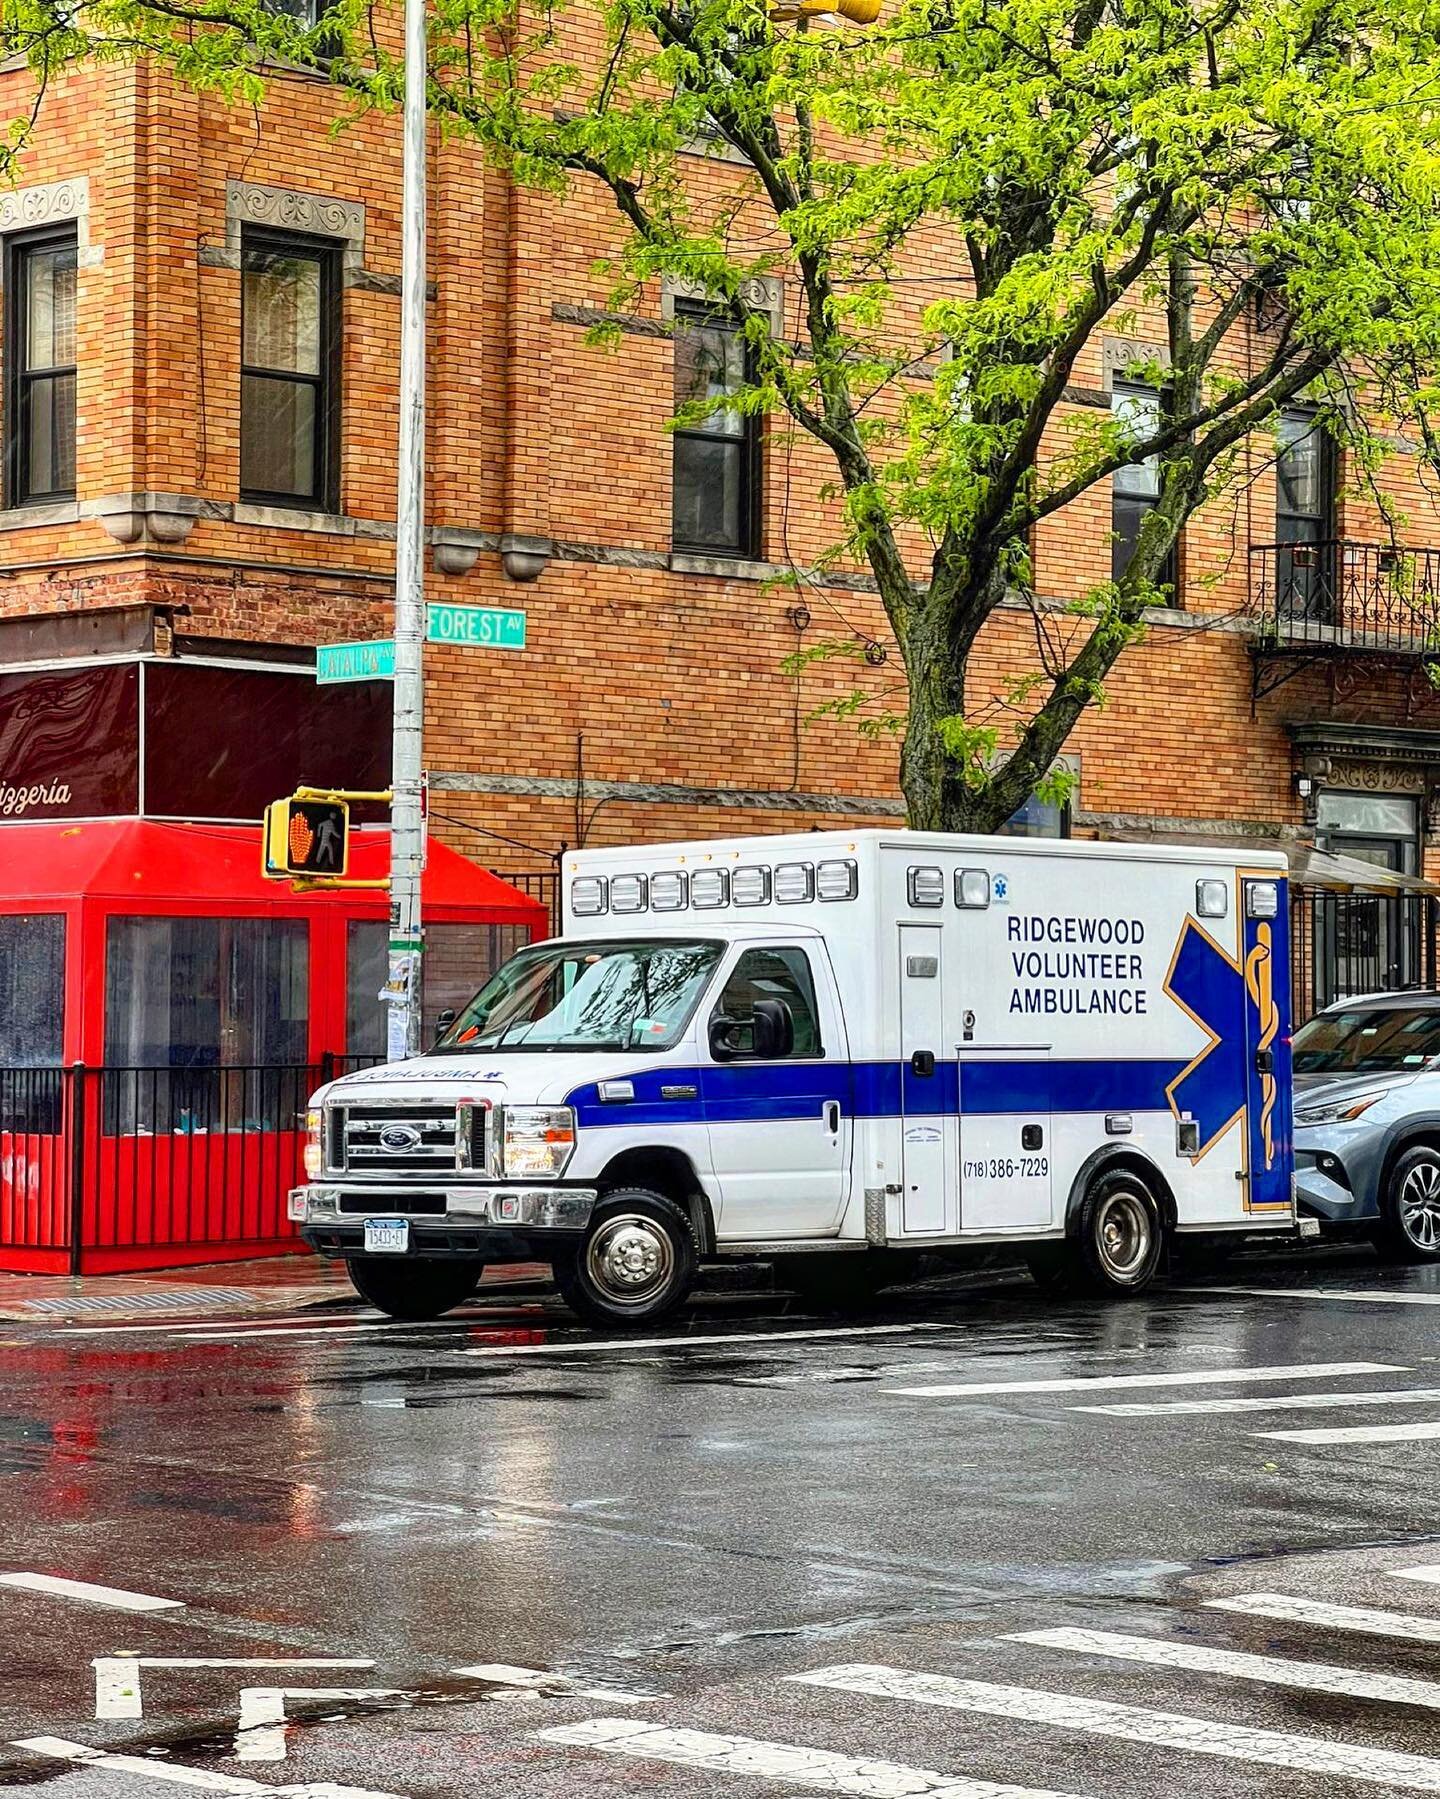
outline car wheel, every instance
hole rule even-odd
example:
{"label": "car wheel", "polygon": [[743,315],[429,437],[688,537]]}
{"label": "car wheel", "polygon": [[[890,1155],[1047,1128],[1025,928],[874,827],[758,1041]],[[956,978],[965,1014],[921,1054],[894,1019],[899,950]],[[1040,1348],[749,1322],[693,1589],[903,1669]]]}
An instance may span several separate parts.
{"label": "car wheel", "polygon": [[678,1308],[688,1296],[696,1275],[698,1255],[692,1222],[682,1207],[658,1192],[635,1188],[611,1192],[599,1203],[579,1247],[554,1261],[555,1281],[567,1305],[585,1322],[606,1328],[656,1322]]}
{"label": "car wheel", "polygon": [[1099,1294],[1135,1294],[1153,1282],[1164,1248],[1164,1235],[1156,1197],[1142,1176],[1127,1167],[1100,1172],[1087,1187],[1079,1212],[1074,1248],[1075,1273],[1082,1288]]}
{"label": "car wheel", "polygon": [[349,1257],[345,1264],[353,1286],[364,1300],[392,1317],[411,1321],[436,1318],[461,1304],[475,1292],[486,1264],[477,1257],[369,1257]]}
{"label": "car wheel", "polygon": [[1391,1171],[1382,1205],[1381,1222],[1376,1238],[1383,1254],[1405,1261],[1440,1261],[1440,1148],[1420,1144],[1401,1155]]}

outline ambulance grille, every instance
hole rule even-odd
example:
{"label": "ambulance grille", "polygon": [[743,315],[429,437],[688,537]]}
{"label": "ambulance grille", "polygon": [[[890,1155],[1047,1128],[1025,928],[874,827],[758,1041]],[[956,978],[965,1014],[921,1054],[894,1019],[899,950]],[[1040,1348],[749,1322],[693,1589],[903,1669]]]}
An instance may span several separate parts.
{"label": "ambulance grille", "polygon": [[[360,1105],[339,1108],[331,1132],[332,1163],[338,1172],[386,1177],[409,1173],[434,1176],[470,1172],[484,1167],[485,1109],[439,1105]],[[461,1142],[462,1129],[469,1141]]]}

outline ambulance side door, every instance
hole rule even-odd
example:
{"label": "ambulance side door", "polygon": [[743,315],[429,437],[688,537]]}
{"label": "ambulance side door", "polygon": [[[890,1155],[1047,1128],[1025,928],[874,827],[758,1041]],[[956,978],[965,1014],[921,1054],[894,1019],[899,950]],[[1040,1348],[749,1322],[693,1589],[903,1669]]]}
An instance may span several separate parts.
{"label": "ambulance side door", "polygon": [[[777,939],[771,943],[738,945],[702,1030],[701,1091],[720,1199],[716,1233],[722,1241],[763,1241],[834,1234],[849,1196],[853,1126],[853,1075],[832,973],[822,943]],[[789,1011],[794,1042],[785,1054],[756,1054],[753,1019],[755,1003],[780,1001]]]}

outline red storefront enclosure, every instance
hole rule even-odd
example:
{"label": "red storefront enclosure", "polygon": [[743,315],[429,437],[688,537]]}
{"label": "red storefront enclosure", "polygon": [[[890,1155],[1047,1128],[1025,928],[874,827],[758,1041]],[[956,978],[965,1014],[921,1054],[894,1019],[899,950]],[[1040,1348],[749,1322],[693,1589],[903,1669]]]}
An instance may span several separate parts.
{"label": "red storefront enclosure", "polygon": [[[310,1092],[333,1074],[380,1059],[387,895],[379,890],[301,896],[261,878],[258,828],[121,820],[0,826],[0,997],[10,1015],[0,1067],[0,1270],[102,1274],[288,1252],[301,1247],[285,1215],[285,1194],[302,1176],[303,1113]],[[428,1015],[463,1000],[518,944],[547,934],[545,908],[434,840],[424,880]],[[375,879],[388,864],[388,833],[366,831],[355,836],[351,876]]]}

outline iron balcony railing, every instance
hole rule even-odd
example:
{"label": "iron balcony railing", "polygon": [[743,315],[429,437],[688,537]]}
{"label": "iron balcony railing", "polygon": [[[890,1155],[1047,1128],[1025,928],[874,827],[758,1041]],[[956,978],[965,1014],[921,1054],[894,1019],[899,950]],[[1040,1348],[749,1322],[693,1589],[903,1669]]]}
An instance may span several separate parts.
{"label": "iron balcony railing", "polygon": [[1260,647],[1355,650],[1440,659],[1440,549],[1399,547],[1347,540],[1333,540],[1310,543],[1281,543],[1251,547],[1251,602]]}

